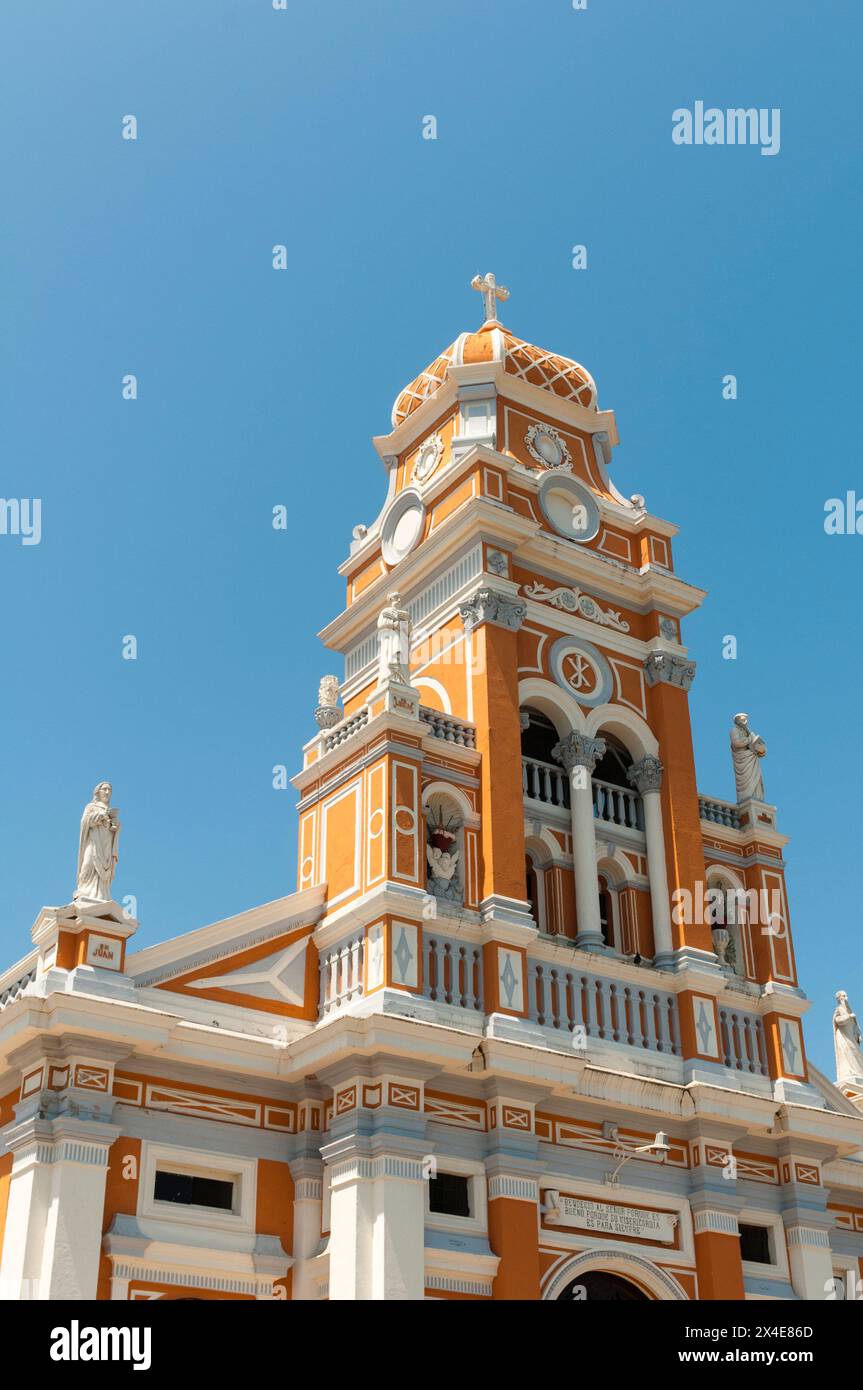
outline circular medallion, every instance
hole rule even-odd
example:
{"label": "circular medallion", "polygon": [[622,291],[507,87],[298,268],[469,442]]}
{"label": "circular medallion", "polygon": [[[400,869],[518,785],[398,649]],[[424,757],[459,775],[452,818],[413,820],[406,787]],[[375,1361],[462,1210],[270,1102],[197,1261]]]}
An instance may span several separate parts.
{"label": "circular medallion", "polygon": [[555,428],[547,425],[533,424],[528,430],[525,437],[525,444],[532,457],[543,466],[550,469],[564,468],[571,463],[571,454],[565,442]]}
{"label": "circular medallion", "polygon": [[587,541],[598,535],[600,520],[598,504],[592,490],[585,484],[569,475],[550,475],[542,479],[538,495],[539,504],[543,514],[551,527],[565,538],[577,541]]}
{"label": "circular medallion", "polygon": [[399,563],[413,548],[421,535],[425,516],[425,509],[418,495],[412,489],[401,493],[392,504],[382,523],[382,555],[386,564],[391,567]]}
{"label": "circular medallion", "polygon": [[558,683],[572,694],[578,703],[591,707],[605,703],[610,699],[613,685],[611,669],[603,655],[591,643],[563,636],[554,644],[550,656],[550,663],[553,674]]}
{"label": "circular medallion", "polygon": [[443,453],[443,443],[439,434],[435,433],[427,438],[420,446],[415,457],[412,473],[412,478],[421,483],[434,472]]}

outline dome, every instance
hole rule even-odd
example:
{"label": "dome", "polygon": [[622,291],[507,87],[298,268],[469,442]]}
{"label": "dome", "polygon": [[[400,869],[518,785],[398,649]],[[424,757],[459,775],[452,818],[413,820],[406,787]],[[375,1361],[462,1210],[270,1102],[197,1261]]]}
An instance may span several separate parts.
{"label": "dome", "polygon": [[400,392],[393,407],[392,424],[396,429],[444,384],[448,367],[485,362],[502,363],[506,372],[515,378],[549,391],[561,399],[574,402],[590,410],[597,410],[597,394],[595,382],[587,370],[573,360],[530,344],[518,338],[496,320],[486,321],[478,331],[463,333],[424,370]]}

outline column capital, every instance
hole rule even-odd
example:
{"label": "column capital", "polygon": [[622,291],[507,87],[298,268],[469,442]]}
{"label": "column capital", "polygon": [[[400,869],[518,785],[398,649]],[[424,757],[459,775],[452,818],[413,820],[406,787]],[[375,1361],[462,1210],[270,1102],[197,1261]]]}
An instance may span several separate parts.
{"label": "column capital", "polygon": [[568,773],[576,767],[584,767],[592,774],[597,763],[606,752],[606,741],[601,738],[594,738],[574,730],[568,734],[553,747],[552,753],[553,758],[564,766]]}
{"label": "column capital", "polygon": [[665,683],[677,686],[685,691],[690,689],[696,673],[696,663],[674,654],[655,650],[646,657],[644,664],[645,675],[648,686]]}
{"label": "column capital", "polygon": [[527,611],[527,604],[484,585],[460,605],[459,612],[467,632],[469,632],[487,622],[509,630],[516,631],[520,629]]}
{"label": "column capital", "polygon": [[647,755],[627,769],[627,779],[636,789],[642,797],[649,793],[660,792],[664,768],[661,762],[656,756]]}
{"label": "column capital", "polygon": [[109,1148],[122,1133],[121,1126],[100,1120],[64,1114],[52,1119],[33,1114],[7,1126],[3,1132],[3,1140],[8,1151],[14,1154],[14,1170],[19,1171],[22,1166],[33,1163],[50,1165],[56,1162],[73,1162],[77,1164],[107,1168]]}
{"label": "column capital", "polygon": [[735,1212],[718,1207],[712,1207],[704,1206],[693,1210],[693,1226],[695,1235],[706,1234],[713,1234],[739,1236],[738,1216]]}

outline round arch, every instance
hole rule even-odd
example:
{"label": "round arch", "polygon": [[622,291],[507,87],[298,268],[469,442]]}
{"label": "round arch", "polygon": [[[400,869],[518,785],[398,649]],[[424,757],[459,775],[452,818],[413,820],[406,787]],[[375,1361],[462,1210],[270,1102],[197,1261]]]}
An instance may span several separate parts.
{"label": "round arch", "polygon": [[585,731],[592,737],[601,736],[604,731],[618,738],[636,762],[646,756],[659,757],[659,743],[646,721],[634,711],[617,704],[604,704],[590,711],[586,720]]}
{"label": "round arch", "polygon": [[525,849],[527,854],[533,854],[541,867],[546,868],[556,860],[561,860],[564,856],[560,845],[546,827],[540,825],[538,830],[526,835],[525,842]]}
{"label": "round arch", "polygon": [[548,717],[554,725],[561,739],[573,731],[584,731],[586,726],[584,716],[575,699],[555,683],[543,678],[526,678],[519,682],[519,707],[532,706]]}
{"label": "round arch", "polygon": [[442,713],[446,715],[452,715],[452,703],[448,692],[440,681],[426,676],[414,676],[413,685],[418,689],[424,687],[439,699]]}
{"label": "round arch", "polygon": [[617,1275],[634,1283],[651,1298],[658,1301],[688,1301],[686,1292],[671,1275],[646,1259],[611,1248],[601,1247],[563,1260],[550,1272],[542,1292],[542,1299],[547,1302],[559,1299],[567,1287],[581,1275],[591,1272],[603,1272]]}
{"label": "round arch", "polygon": [[427,811],[433,798],[445,798],[455,803],[458,807],[465,825],[475,827],[480,824],[480,817],[474,810],[467,795],[461,789],[450,783],[442,781],[430,782],[423,790],[422,797],[423,810]]}

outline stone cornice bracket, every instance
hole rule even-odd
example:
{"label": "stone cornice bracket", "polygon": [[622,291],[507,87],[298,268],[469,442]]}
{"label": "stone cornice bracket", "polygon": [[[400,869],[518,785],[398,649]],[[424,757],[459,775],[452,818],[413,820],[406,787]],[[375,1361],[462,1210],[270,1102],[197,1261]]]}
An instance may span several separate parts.
{"label": "stone cornice bracket", "polygon": [[627,769],[627,779],[636,789],[642,797],[647,793],[660,791],[663,772],[663,765],[659,759],[651,755],[647,755]]}
{"label": "stone cornice bracket", "polygon": [[656,651],[649,654],[644,663],[645,676],[648,686],[664,683],[671,684],[688,692],[691,687],[696,673],[696,663],[689,661],[682,657],[665,652]]}
{"label": "stone cornice bracket", "polygon": [[604,739],[590,737],[582,733],[573,731],[554,746],[552,756],[563,765],[567,772],[571,772],[575,767],[584,767],[592,774],[598,762],[606,752],[606,743]]}
{"label": "stone cornice bracket", "polygon": [[515,600],[488,587],[482,587],[460,605],[459,612],[465,628],[469,632],[487,622],[512,631],[518,631],[526,615],[527,605],[519,600]]}

